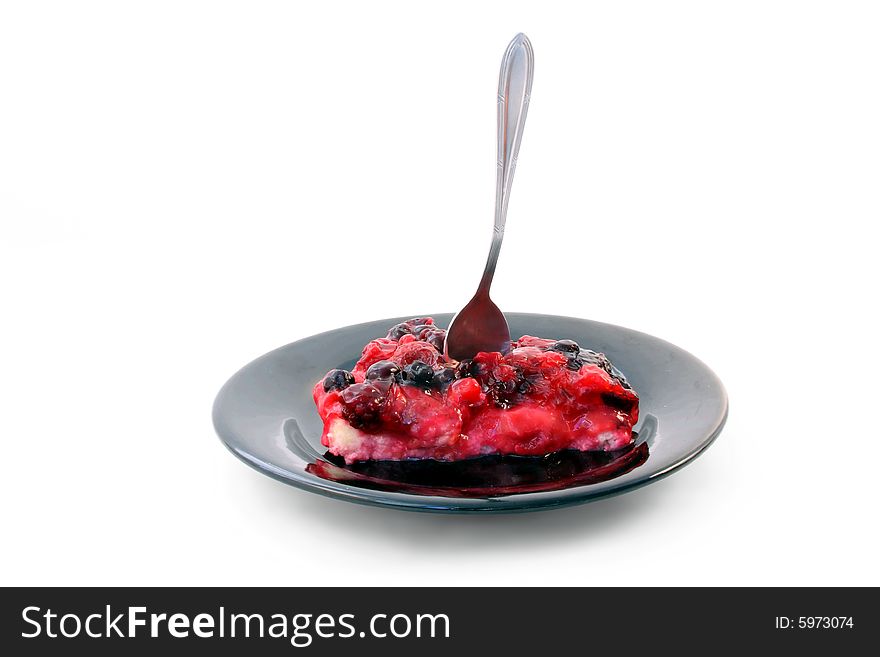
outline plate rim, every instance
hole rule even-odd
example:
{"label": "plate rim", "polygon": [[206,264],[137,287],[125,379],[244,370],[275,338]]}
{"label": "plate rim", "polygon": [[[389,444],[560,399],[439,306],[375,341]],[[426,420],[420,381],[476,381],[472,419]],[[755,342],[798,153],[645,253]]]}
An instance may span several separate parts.
{"label": "plate rim", "polygon": [[[729,415],[729,397],[721,380],[707,364],[689,352],[666,340],[638,330],[595,320],[569,316],[538,313],[505,312],[508,317],[556,319],[602,325],[613,330],[634,333],[665,344],[687,355],[699,364],[712,379],[718,389],[723,410],[706,437],[663,469],[639,478],[613,485],[613,479],[599,491],[587,485],[558,490],[506,495],[465,498],[377,490],[324,479],[311,475],[297,473],[264,461],[231,445],[221,428],[221,401],[225,393],[238,376],[256,363],[280,351],[289,349],[304,341],[325,335],[347,331],[378,323],[397,323],[401,317],[372,320],[339,327],[304,337],[273,349],[250,361],[230,376],[217,393],[212,406],[212,421],[216,434],[225,447],[240,460],[256,471],[295,488],[334,499],[370,506],[417,512],[442,513],[508,513],[536,511],[587,503],[626,493],[663,479],[691,463],[713,444],[725,426]],[[432,317],[450,313],[435,313]]]}

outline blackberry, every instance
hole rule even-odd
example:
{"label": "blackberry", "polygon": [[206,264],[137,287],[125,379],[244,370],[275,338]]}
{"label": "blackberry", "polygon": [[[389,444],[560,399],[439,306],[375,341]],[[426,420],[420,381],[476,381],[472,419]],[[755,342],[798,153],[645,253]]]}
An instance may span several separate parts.
{"label": "blackberry", "polygon": [[455,373],[457,378],[475,377],[479,370],[479,365],[472,360],[474,359],[462,359],[456,367]]}
{"label": "blackberry", "polygon": [[549,350],[556,351],[564,354],[570,357],[574,357],[578,355],[580,351],[579,345],[575,342],[571,340],[558,340],[547,349]]}
{"label": "blackberry", "polygon": [[518,384],[516,380],[507,380],[503,381],[495,381],[493,385],[495,388],[501,395],[508,396],[512,395],[516,390]]}
{"label": "blackberry", "polygon": [[581,348],[578,359],[584,363],[597,366],[607,373],[618,383],[624,388],[631,390],[632,388],[622,373],[613,365],[605,354]]}
{"label": "blackberry", "polygon": [[507,390],[505,385],[500,385],[496,384],[488,387],[487,394],[488,398],[497,406],[503,409],[509,409],[513,404],[511,397],[512,390]]}
{"label": "blackberry", "polygon": [[582,349],[578,357],[582,362],[597,366],[610,375],[614,376],[613,366],[611,364],[609,359],[603,353],[599,353],[589,350]]}
{"label": "blackberry", "polygon": [[351,372],[340,369],[335,369],[328,372],[323,381],[323,388],[326,393],[333,389],[338,390],[342,390],[355,383],[355,379]]}
{"label": "blackberry", "polygon": [[390,380],[396,378],[400,370],[399,365],[393,361],[389,360],[383,360],[375,363],[367,369],[365,376],[366,380]]}
{"label": "blackberry", "polygon": [[415,360],[404,368],[400,375],[401,383],[409,385],[413,385],[426,388],[430,386],[434,377],[433,367],[420,360]]}

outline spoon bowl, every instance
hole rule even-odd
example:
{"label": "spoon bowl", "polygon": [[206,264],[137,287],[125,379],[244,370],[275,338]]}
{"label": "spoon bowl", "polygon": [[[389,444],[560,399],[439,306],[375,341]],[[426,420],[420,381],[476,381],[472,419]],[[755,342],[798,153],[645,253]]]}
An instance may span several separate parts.
{"label": "spoon bowl", "polygon": [[[446,355],[456,360],[461,360],[472,357],[481,351],[506,353],[509,349],[511,338],[507,321],[503,313],[488,295],[478,292],[464,308],[455,315],[447,331]],[[451,342],[448,337],[449,333],[455,337]]]}

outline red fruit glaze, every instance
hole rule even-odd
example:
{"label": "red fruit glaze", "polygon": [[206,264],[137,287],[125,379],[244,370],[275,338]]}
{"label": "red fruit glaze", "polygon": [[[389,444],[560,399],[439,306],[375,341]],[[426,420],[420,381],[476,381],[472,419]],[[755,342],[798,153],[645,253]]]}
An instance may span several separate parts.
{"label": "red fruit glaze", "polygon": [[[316,384],[313,392],[318,412],[325,424],[321,443],[348,462],[372,460],[432,459],[450,461],[492,454],[538,456],[565,449],[585,451],[613,451],[628,446],[633,440],[632,428],[638,418],[638,396],[603,355],[579,348],[575,343],[524,336],[512,343],[509,353],[479,353],[473,360],[460,363],[446,359],[441,352],[444,331],[434,326],[432,318],[417,318],[391,328],[387,337],[368,342],[352,373],[355,383],[339,390],[330,383],[331,375]],[[393,361],[402,371],[392,376],[387,362],[376,366],[386,377],[366,379],[370,366],[381,361]]]}

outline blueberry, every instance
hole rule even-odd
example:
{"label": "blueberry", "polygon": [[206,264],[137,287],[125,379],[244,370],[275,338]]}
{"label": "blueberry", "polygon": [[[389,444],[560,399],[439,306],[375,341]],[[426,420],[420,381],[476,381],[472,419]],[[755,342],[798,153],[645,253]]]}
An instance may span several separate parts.
{"label": "blueberry", "polygon": [[388,331],[387,338],[394,340],[398,340],[405,335],[412,334],[412,327],[406,323],[401,323],[394,326]]}
{"label": "blueberry", "polygon": [[488,396],[496,406],[506,409],[514,405],[513,394],[517,385],[515,381],[509,381],[503,382],[497,381],[490,385],[487,391]]}
{"label": "blueberry", "polygon": [[572,357],[574,357],[578,355],[580,351],[579,345],[575,342],[571,340],[559,340],[550,346],[548,350],[556,351]]}
{"label": "blueberry", "polygon": [[394,361],[386,360],[382,360],[373,364],[367,369],[365,377],[368,380],[389,380],[394,378],[400,371],[400,367]]}
{"label": "blueberry", "polygon": [[436,387],[442,391],[450,385],[456,378],[455,370],[453,368],[445,367],[434,373],[432,383]]}
{"label": "blueberry", "polygon": [[340,369],[335,369],[328,372],[323,381],[323,388],[325,392],[329,392],[331,389],[342,390],[355,383],[355,377],[348,371]]}
{"label": "blueberry", "polygon": [[426,363],[420,360],[415,360],[404,368],[401,374],[401,383],[423,387],[427,387],[431,385],[434,375],[432,367]]}

